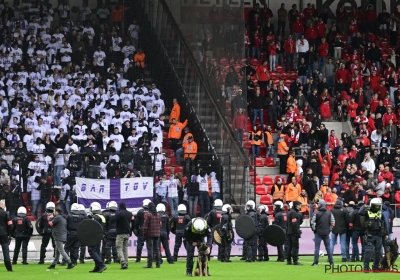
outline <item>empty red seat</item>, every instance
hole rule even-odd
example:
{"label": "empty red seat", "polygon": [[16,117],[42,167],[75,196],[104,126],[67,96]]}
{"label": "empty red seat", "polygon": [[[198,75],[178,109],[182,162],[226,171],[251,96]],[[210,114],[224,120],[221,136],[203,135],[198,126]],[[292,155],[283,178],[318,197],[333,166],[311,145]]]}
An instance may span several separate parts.
{"label": "empty red seat", "polygon": [[260,65],[260,61],[259,63],[258,59],[254,58],[252,60],[251,58],[250,65],[255,66],[259,66]]}
{"label": "empty red seat", "polygon": [[174,172],[175,174],[179,173],[183,173],[183,167],[181,166],[175,166],[174,168]]}
{"label": "empty red seat", "polygon": [[169,158],[171,158],[175,156],[174,153],[173,149],[166,149],[165,152],[165,156]]}
{"label": "empty red seat", "polygon": [[256,167],[263,167],[264,166],[262,158],[256,158]]}
{"label": "empty red seat", "polygon": [[276,72],[271,72],[270,75],[270,79],[274,80],[278,79],[278,76]]}
{"label": "empty red seat", "polygon": [[164,166],[164,171],[166,175],[168,175],[172,174],[172,168],[169,166]]}
{"label": "empty red seat", "polygon": [[267,193],[266,189],[264,185],[257,185],[256,188],[256,194],[259,195],[266,195]]}
{"label": "empty red seat", "polygon": [[219,63],[224,66],[228,65],[229,63],[227,58],[223,57],[221,58],[220,59]]}
{"label": "empty red seat", "polygon": [[266,205],[270,206],[268,207],[272,206],[273,203],[272,196],[271,196],[267,194],[263,195],[262,195],[260,199],[260,203]]}
{"label": "empty red seat", "polygon": [[281,73],[285,72],[284,71],[283,67],[281,66],[276,66],[276,72]]}
{"label": "empty red seat", "polygon": [[250,184],[258,186],[256,185],[262,185],[262,183],[260,178],[257,174],[257,176],[253,177],[255,176],[250,177]]}
{"label": "empty red seat", "polygon": [[293,71],[290,75],[290,77],[293,81],[294,80],[298,78],[298,74],[294,72]]}
{"label": "empty red seat", "polygon": [[284,80],[288,78],[288,74],[284,72],[282,74],[281,72],[279,78],[282,80]]}
{"label": "empty red seat", "polygon": [[269,186],[274,184],[273,180],[271,179],[273,178],[267,175],[266,174],[263,178],[262,184],[263,183],[265,185]]}
{"label": "empty red seat", "polygon": [[177,165],[177,161],[175,157],[171,157],[169,160],[169,165],[172,166],[176,166]]}
{"label": "empty red seat", "polygon": [[265,166],[268,167],[275,167],[276,165],[273,158],[268,157],[266,158],[265,159]]}
{"label": "empty red seat", "polygon": [[236,65],[238,66],[235,66],[235,70],[238,74],[239,73],[242,67],[240,65]]}

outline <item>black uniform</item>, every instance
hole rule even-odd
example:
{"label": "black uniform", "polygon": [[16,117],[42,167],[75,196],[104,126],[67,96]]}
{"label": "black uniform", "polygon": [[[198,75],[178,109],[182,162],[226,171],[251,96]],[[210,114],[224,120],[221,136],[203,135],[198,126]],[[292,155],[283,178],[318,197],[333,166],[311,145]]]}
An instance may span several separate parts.
{"label": "black uniform", "polygon": [[11,232],[12,228],[12,220],[11,222],[7,213],[4,209],[0,208],[0,244],[2,248],[4,262],[5,266],[8,271],[12,271],[12,267],[9,254],[9,236]]}
{"label": "black uniform", "polygon": [[71,261],[73,264],[77,264],[77,262],[79,255],[80,242],[79,242],[77,234],[77,230],[80,224],[85,218],[83,215],[79,214],[69,213],[65,218],[67,221],[67,230],[68,232],[67,237],[67,241],[65,245],[65,251],[70,257]]}
{"label": "black uniform", "polygon": [[[287,215],[285,211],[279,207],[280,208],[275,209],[274,214],[274,220],[272,223],[273,225],[277,225],[281,227],[284,231],[286,234],[287,222]],[[287,257],[288,243],[288,239],[286,239],[285,244],[277,247],[278,255],[278,261],[283,262]]]}
{"label": "black uniform", "polygon": [[372,259],[374,259],[373,270],[379,270],[379,263],[382,256],[382,250],[383,238],[389,235],[387,224],[384,216],[381,211],[361,210],[360,208],[360,215],[365,216],[364,229],[364,241],[365,249],[363,261],[364,263],[364,270],[370,270],[369,264]]}
{"label": "black uniform", "polygon": [[40,259],[39,263],[44,265],[44,260],[46,256],[46,250],[50,240],[51,240],[53,248],[55,248],[55,243],[52,234],[52,229],[49,225],[48,221],[50,217],[53,213],[53,211],[46,210],[46,212],[40,217],[38,221],[39,225],[38,230],[39,228],[41,235],[42,233],[42,240],[40,252]]}
{"label": "black uniform", "polygon": [[231,246],[233,240],[231,238],[230,234],[232,230],[232,221],[231,216],[229,213],[225,212],[222,214],[221,221],[221,238],[222,236],[221,244],[222,242],[219,252],[221,252],[221,261],[224,262],[231,262],[230,260]]}
{"label": "black uniform", "polygon": [[[243,258],[245,258],[247,262],[254,262],[256,258],[257,254],[257,236],[255,233],[253,236],[249,238],[244,240],[243,247]],[[258,226],[258,221],[259,217],[258,213],[253,209],[248,209],[245,214],[249,216],[253,219],[255,227],[257,224]]]}
{"label": "black uniform", "polygon": [[257,230],[258,234],[258,261],[269,261],[268,250],[267,243],[262,234],[265,228],[269,225],[268,220],[269,215],[264,210],[260,213],[259,218]]}
{"label": "black uniform", "polygon": [[[175,241],[173,259],[175,261],[177,261],[178,253],[181,246],[184,235],[184,231],[187,225],[191,220],[190,216],[188,214],[184,213],[178,213],[178,216],[175,216],[171,218],[170,224],[171,232],[175,233]],[[184,247],[186,247],[186,245],[184,242]]]}
{"label": "black uniform", "polygon": [[[172,258],[169,246],[169,241],[170,227],[169,217],[167,213],[165,212],[159,212],[161,216],[161,222],[162,222],[160,238],[160,244],[163,246],[168,263],[174,263],[173,258]],[[160,257],[161,255],[161,246],[160,248]]]}
{"label": "black uniform", "polygon": [[[88,251],[90,256],[94,261],[95,262],[95,266],[92,272],[96,272],[103,271],[107,268],[106,267],[101,257],[100,245],[100,241],[98,244],[94,246],[88,247]],[[103,215],[101,214],[94,214],[92,218],[96,221],[101,225],[102,225],[104,234],[105,234],[105,229],[106,221]]]}
{"label": "black uniform", "polygon": [[[86,253],[86,246],[82,244],[81,244],[80,248],[79,259],[80,263],[82,264],[86,263],[84,261]],[[85,210],[82,210],[80,214],[84,216],[85,220],[87,217],[87,215]]]}
{"label": "black uniform", "polygon": [[25,216],[19,216],[15,217],[12,221],[13,223],[12,236],[15,237],[15,246],[13,258],[13,264],[16,264],[18,258],[19,252],[21,248],[21,243],[22,245],[22,257],[23,261],[22,262],[23,264],[27,264],[27,262],[28,244],[33,232],[33,227],[31,222],[29,218],[24,215]]}
{"label": "black uniform", "polygon": [[193,268],[194,262],[193,260],[194,256],[195,246],[193,246],[193,243],[197,243],[198,245],[203,242],[205,237],[207,238],[206,244],[208,248],[211,248],[212,244],[212,233],[210,227],[206,228],[204,232],[200,233],[193,232],[192,223],[195,219],[192,219],[194,220],[189,221],[184,230],[184,237],[186,244],[187,255],[186,264],[186,271],[187,275],[192,275]]}
{"label": "black uniform", "polygon": [[[206,215],[206,218],[205,218],[211,230],[217,225],[221,223],[222,212],[221,209],[222,207],[217,206]],[[222,256],[223,254],[220,246],[218,246],[218,259],[220,262],[223,258]],[[212,248],[210,248],[210,251],[209,260],[210,258]],[[213,239],[213,243],[215,243],[214,241]]]}
{"label": "black uniform", "polygon": [[141,208],[137,213],[135,217],[134,232],[137,237],[137,247],[136,262],[140,262],[141,258],[142,251],[144,244],[143,226],[144,222],[144,214],[149,210],[145,208]]}
{"label": "black uniform", "polygon": [[103,246],[102,248],[103,252],[103,257],[106,261],[105,260],[106,265],[111,263],[111,256],[112,254],[114,263],[118,263],[118,257],[116,247],[116,223],[112,222],[112,218],[116,215],[116,210],[109,209],[111,210],[107,210],[103,211],[103,214],[106,220],[105,236],[105,240],[103,240]]}
{"label": "black uniform", "polygon": [[301,205],[301,202],[295,201],[294,200],[292,209],[288,212],[287,219],[287,229],[288,247],[287,264],[292,264],[292,258],[293,260],[293,264],[298,265],[299,238],[301,237],[301,233],[300,226],[302,222],[302,216],[298,209],[297,210],[297,205]]}

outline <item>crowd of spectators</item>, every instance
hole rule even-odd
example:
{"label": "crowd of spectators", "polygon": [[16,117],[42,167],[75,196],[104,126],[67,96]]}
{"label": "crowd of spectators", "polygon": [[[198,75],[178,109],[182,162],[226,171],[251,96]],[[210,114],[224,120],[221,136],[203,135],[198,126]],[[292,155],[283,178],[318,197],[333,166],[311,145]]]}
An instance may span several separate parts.
{"label": "crowd of spectators", "polygon": [[[396,11],[389,13],[384,9],[378,15],[372,5],[350,11],[342,5],[337,8],[335,21],[329,20],[328,10],[319,12],[309,3],[305,9],[298,10],[295,4],[288,12],[283,3],[277,12],[278,28],[271,21],[275,14],[266,6],[262,9],[258,4],[248,13],[245,34],[246,57],[241,60],[242,66],[235,68],[234,63],[240,62],[227,59],[213,60],[212,72],[225,71],[226,66],[219,64],[234,62],[228,67],[226,76],[220,76],[225,85],[222,89],[228,97],[233,118],[232,125],[238,139],[254,157],[274,157],[275,151],[280,161],[280,174],[288,174],[289,178],[280,183],[287,184],[286,190],[291,190],[298,183],[300,188],[296,195],[305,194],[303,211],[311,213],[319,198],[324,198],[331,208],[338,197],[342,197],[346,206],[375,197],[380,197],[392,205],[397,204],[392,209],[400,218],[400,175],[399,168],[400,150],[397,146],[400,105],[400,87],[398,80],[400,72],[398,38],[400,14]],[[351,134],[329,131],[323,122],[333,121],[350,121],[353,130]],[[270,195],[274,188],[272,183],[268,188]],[[289,34],[285,36],[287,26],[289,26]],[[242,94],[242,90],[247,91],[247,96]],[[228,88],[234,88],[230,95]]]}

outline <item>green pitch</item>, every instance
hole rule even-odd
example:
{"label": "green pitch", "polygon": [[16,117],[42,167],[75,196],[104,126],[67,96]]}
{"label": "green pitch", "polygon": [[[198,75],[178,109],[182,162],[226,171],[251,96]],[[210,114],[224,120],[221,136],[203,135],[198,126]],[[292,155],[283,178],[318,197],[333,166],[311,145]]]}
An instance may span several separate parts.
{"label": "green pitch", "polygon": [[[65,270],[66,266],[57,266],[55,270],[47,270],[49,263],[45,265],[38,265],[31,260],[29,265],[18,264],[13,266],[14,273],[7,273],[3,265],[0,265],[0,278],[6,280],[23,280],[27,279],[32,280],[40,279],[63,280],[76,280],[80,279],[91,280],[108,280],[113,279],[117,280],[130,279],[142,280],[183,279],[187,279],[185,272],[185,261],[183,258],[173,265],[168,264],[165,260],[160,269],[145,269],[141,268],[147,263],[144,259],[141,263],[135,263],[131,259],[128,270],[120,270],[120,264],[115,264],[107,265],[108,269],[101,274],[87,272],[93,268],[93,262],[88,261],[86,264],[78,264],[73,270]],[[392,273],[338,273],[340,274],[325,273],[326,256],[321,258],[322,263],[315,267],[310,267],[313,260],[312,256],[304,256],[299,258],[304,266],[290,266],[285,263],[275,263],[276,257],[272,257],[269,262],[262,262],[246,263],[236,258],[232,258],[233,263],[222,263],[212,259],[209,265],[212,279],[222,279],[226,280],[243,279],[295,279],[318,280],[341,279],[339,280],[370,279],[376,280],[385,279],[399,279],[400,275]],[[334,263],[340,265],[339,259],[337,256]],[[349,265],[362,264],[360,263],[345,263]]]}

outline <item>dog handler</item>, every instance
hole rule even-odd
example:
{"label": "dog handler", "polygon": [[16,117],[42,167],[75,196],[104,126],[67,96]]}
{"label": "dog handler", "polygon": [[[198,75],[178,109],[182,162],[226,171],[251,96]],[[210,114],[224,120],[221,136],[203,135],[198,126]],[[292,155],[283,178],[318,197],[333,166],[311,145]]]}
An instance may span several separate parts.
{"label": "dog handler", "polygon": [[[210,229],[206,221],[202,218],[193,218],[187,225],[184,232],[184,237],[187,244],[186,248],[187,252],[186,267],[186,272],[187,276],[192,276],[194,262],[193,260],[195,247],[199,246],[203,242],[205,237],[207,237],[207,241],[206,244],[208,248],[206,252],[207,256],[210,252],[210,249],[212,245],[212,234]],[[208,276],[211,276],[209,270],[208,271]]]}

